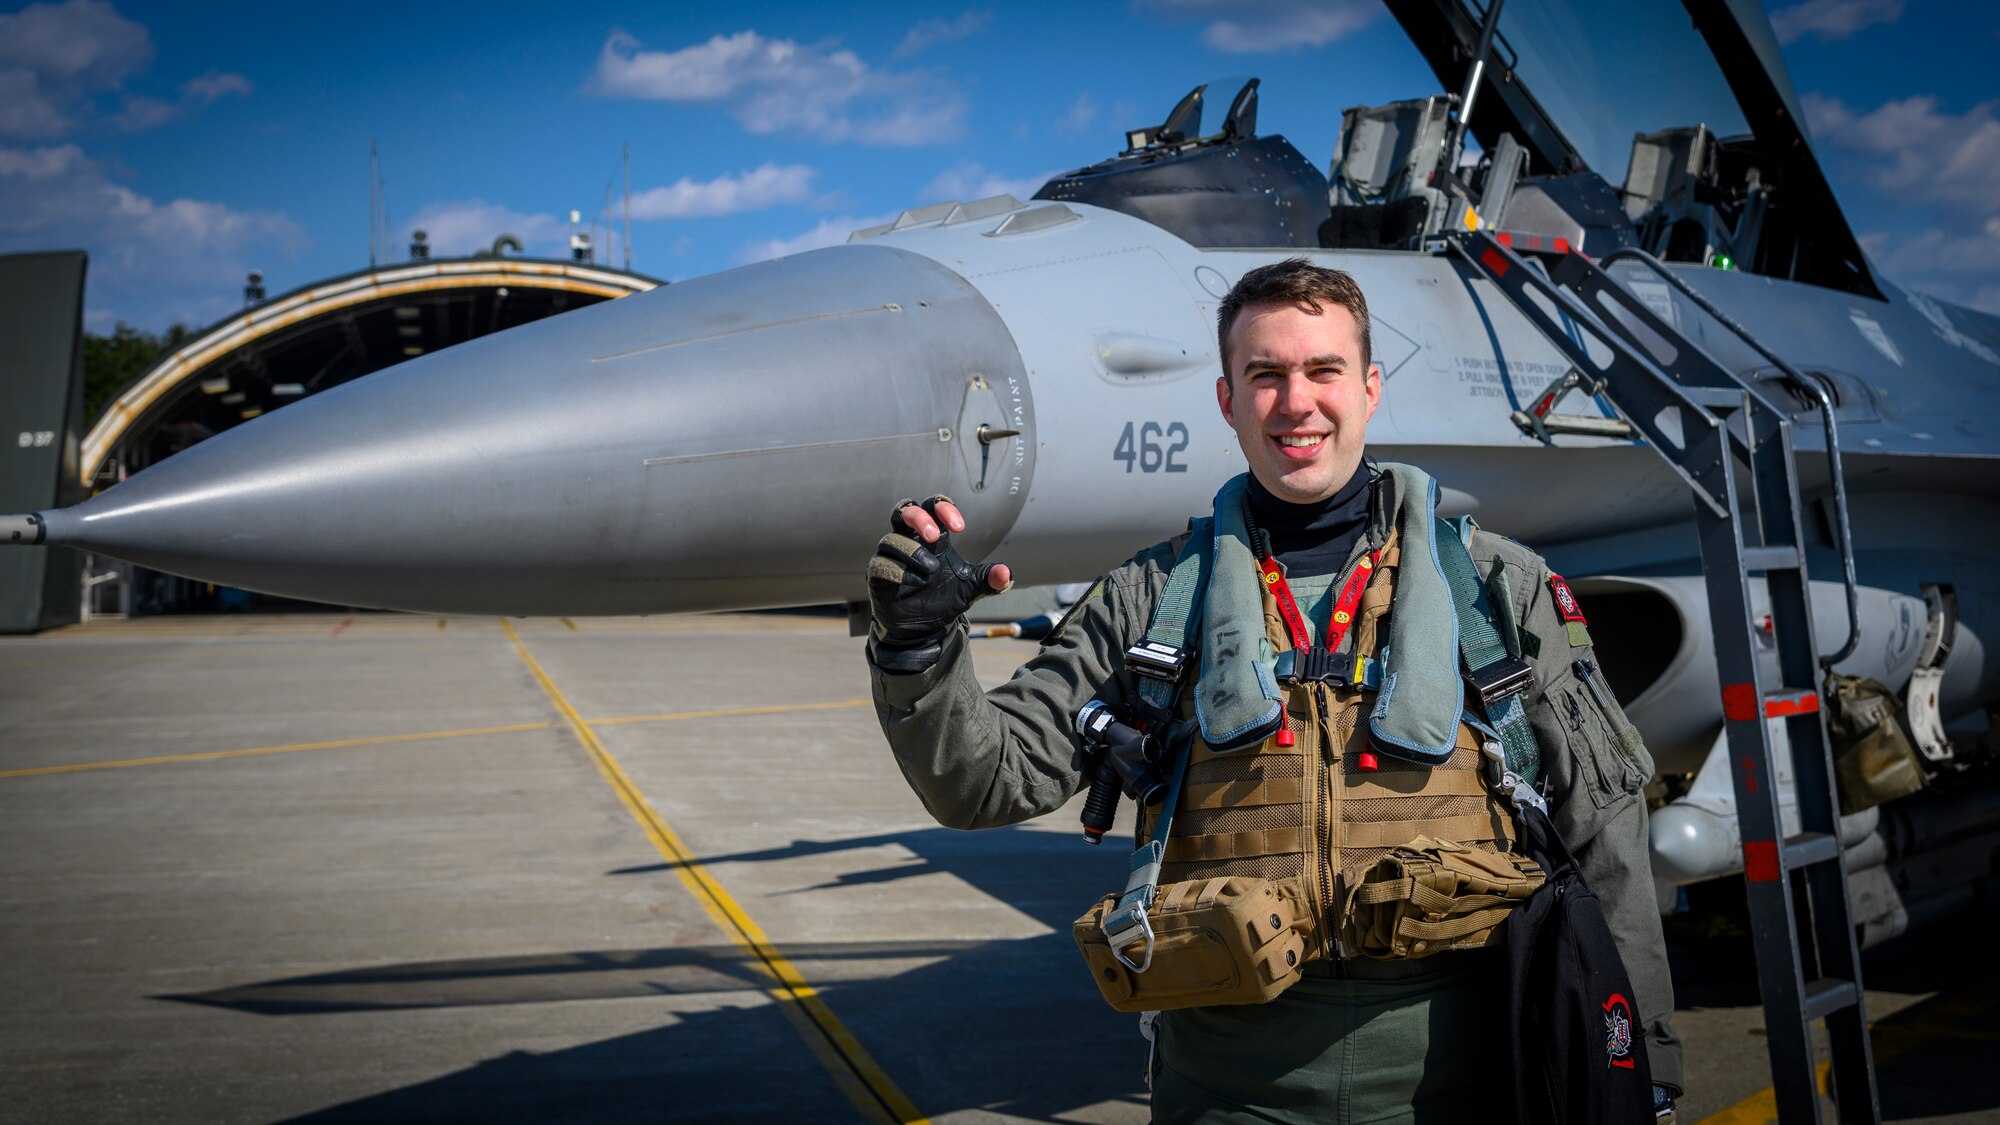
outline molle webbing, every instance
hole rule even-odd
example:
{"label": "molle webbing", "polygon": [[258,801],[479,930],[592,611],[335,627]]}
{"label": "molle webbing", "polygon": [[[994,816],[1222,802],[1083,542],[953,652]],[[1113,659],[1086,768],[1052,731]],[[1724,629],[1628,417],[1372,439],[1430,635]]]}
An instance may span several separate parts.
{"label": "molle webbing", "polygon": [[1302,799],[1307,780],[1304,739],[1289,747],[1280,747],[1273,737],[1254,747],[1218,755],[1196,738],[1166,852],[1162,882],[1236,875],[1278,880],[1303,875]]}
{"label": "molle webbing", "polygon": [[1456,841],[1483,851],[1507,850],[1514,833],[1511,816],[1483,781],[1478,732],[1462,727],[1459,743],[1445,765],[1427,768],[1381,755],[1378,770],[1364,772],[1352,769],[1353,754],[1365,745],[1357,736],[1335,768],[1335,856],[1330,857],[1337,871],[1350,872],[1370,866],[1384,855],[1422,835]]}
{"label": "molle webbing", "polygon": [[[1378,769],[1363,772],[1350,765],[1368,745],[1368,714],[1374,694],[1346,686],[1299,684],[1284,689],[1291,746],[1280,746],[1276,735],[1254,746],[1218,755],[1196,738],[1166,852],[1162,883],[1237,875],[1319,882],[1306,863],[1327,867],[1334,877],[1368,867],[1388,852],[1420,836],[1437,836],[1485,851],[1508,850],[1513,834],[1511,817],[1483,782],[1479,733],[1461,723],[1449,758],[1435,767],[1381,754]],[[1351,636],[1355,653],[1374,656],[1383,637],[1401,557],[1399,532],[1390,533],[1362,599]],[[1288,631],[1273,598],[1263,594],[1265,635],[1276,652],[1291,648]],[[1314,810],[1329,800],[1332,845],[1312,838],[1326,822]]]}

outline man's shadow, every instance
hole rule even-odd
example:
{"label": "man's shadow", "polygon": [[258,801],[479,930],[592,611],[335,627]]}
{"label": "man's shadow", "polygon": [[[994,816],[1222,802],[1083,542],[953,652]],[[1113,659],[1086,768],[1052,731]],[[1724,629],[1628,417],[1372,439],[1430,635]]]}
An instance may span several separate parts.
{"label": "man's shadow", "polygon": [[[1049,1122],[1110,1101],[1112,1117],[1144,1118],[1146,1049],[1133,1016],[1110,1011],[1092,985],[1069,932],[1075,916],[1122,881],[1124,846],[1088,849],[1072,835],[1010,828],[969,834],[936,828],[836,841],[805,841],[757,852],[702,857],[704,864],[754,863],[897,844],[917,860],[843,875],[828,886],[884,886],[943,871],[1016,908],[1055,932],[1028,938],[939,940],[920,936],[873,942],[790,942],[780,948],[872,1061],[926,1115],[978,1109]],[[251,983],[203,993],[160,997],[287,1020],[342,1013],[618,1000],[657,996],[690,997],[652,1029],[549,1052],[513,1051],[426,1081],[328,1107],[308,1119],[506,1118],[548,1120],[842,1119],[857,1116],[851,1102],[815,1055],[838,1056],[804,1005],[756,996],[774,985],[767,968],[745,948],[719,943],[386,965]],[[660,864],[608,872],[611,877],[659,876],[671,866]],[[922,903],[904,895],[893,912],[921,917]],[[847,1078],[856,1098],[870,1098],[866,1083]]]}

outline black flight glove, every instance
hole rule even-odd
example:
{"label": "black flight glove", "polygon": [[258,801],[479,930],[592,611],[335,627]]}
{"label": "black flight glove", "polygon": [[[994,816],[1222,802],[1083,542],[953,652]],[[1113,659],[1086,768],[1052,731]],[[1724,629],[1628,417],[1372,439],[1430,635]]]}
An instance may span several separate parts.
{"label": "black flight glove", "polygon": [[871,647],[873,664],[885,671],[902,675],[926,671],[940,659],[944,640],[976,598],[995,592],[988,583],[992,564],[970,563],[951,544],[951,536],[935,511],[938,501],[950,502],[948,497],[934,496],[920,504],[939,523],[940,535],[936,543],[926,544],[900,519],[900,510],[913,501],[899,502],[891,521],[891,532],[881,539],[867,569],[873,622]]}

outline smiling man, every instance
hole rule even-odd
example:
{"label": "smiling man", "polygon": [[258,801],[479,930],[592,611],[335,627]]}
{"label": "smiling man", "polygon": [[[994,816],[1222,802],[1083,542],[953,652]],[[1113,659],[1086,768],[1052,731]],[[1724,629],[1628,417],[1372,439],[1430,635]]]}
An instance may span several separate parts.
{"label": "smiling man", "polygon": [[[1089,704],[1161,748],[1158,776],[1178,775],[1171,818],[1149,809],[1141,829],[1159,840],[1158,862],[1077,926],[1104,996],[1123,1010],[1159,1009],[1152,1074],[1155,1121],[1334,1121],[1487,1120],[1512,1110],[1505,919],[1542,875],[1522,859],[1497,757],[1543,783],[1554,819],[1601,902],[1627,973],[1661,1103],[1682,1084],[1672,998],[1649,867],[1643,787],[1653,765],[1597,672],[1585,621],[1563,581],[1519,543],[1477,530],[1464,535],[1434,519],[1435,484],[1417,468],[1366,461],[1366,426],[1382,398],[1364,295],[1349,275],[1293,258],[1246,272],[1220,305],[1218,403],[1249,463],[1187,536],[1145,549],[1094,585],[1008,683],[982,693],[967,653],[962,615],[973,599],[1011,583],[1006,565],[968,563],[950,545],[964,518],[945,497],[900,505],[868,571],[875,622],[869,647],[878,717],[908,781],[941,824],[970,829],[1014,823],[1059,808],[1088,786],[1120,742],[1080,737],[1076,716]],[[1455,599],[1437,560],[1455,549],[1484,591],[1507,650],[1476,666],[1460,657]],[[1630,1033],[1608,1039],[1601,1067],[1632,1067]],[[1227,973],[1188,950],[1231,947]],[[1231,946],[1246,922],[1256,949]],[[1242,919],[1228,911],[1241,901],[1263,903]],[[1206,931],[1217,943],[1170,939]]]}

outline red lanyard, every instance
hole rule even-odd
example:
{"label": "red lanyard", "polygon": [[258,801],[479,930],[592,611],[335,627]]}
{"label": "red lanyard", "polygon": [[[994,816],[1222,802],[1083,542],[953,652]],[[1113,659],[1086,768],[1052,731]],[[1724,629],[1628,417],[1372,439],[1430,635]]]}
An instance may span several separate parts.
{"label": "red lanyard", "polygon": [[[1344,638],[1380,553],[1374,550],[1362,558],[1340,592],[1334,608],[1323,648],[1328,651],[1336,650]],[[1268,556],[1258,562],[1263,581],[1274,597],[1296,650],[1304,652],[1313,648],[1310,632],[1276,560]]]}

